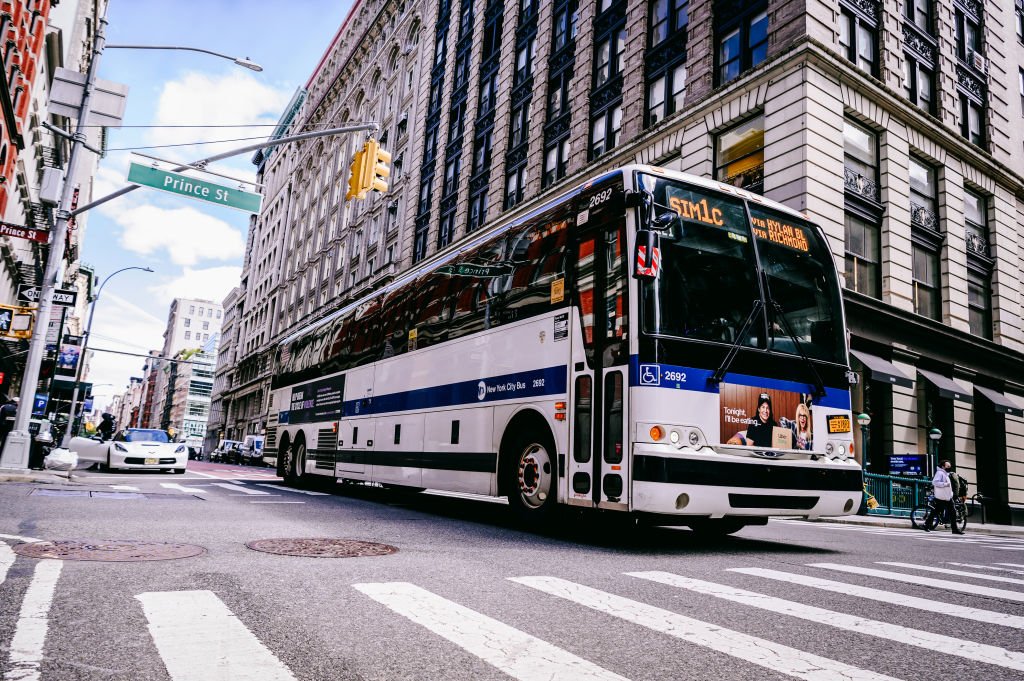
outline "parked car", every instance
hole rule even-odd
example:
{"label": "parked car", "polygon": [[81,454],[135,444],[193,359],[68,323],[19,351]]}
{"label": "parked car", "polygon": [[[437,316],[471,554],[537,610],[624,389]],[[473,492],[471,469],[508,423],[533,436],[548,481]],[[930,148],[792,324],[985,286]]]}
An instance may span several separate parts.
{"label": "parked car", "polygon": [[172,442],[164,430],[131,428],[119,432],[110,440],[105,441],[98,435],[90,437],[72,437],[69,448],[78,455],[80,463],[91,462],[99,465],[102,470],[123,469],[157,469],[182,474],[186,471],[188,460],[188,452],[185,444]]}
{"label": "parked car", "polygon": [[241,463],[251,465],[263,466],[262,456],[264,440],[263,436],[250,435],[246,437],[244,441],[238,446],[241,456]]}
{"label": "parked car", "polygon": [[239,456],[237,447],[241,442],[232,440],[221,440],[219,444],[210,455],[211,462],[232,463],[237,463]]}

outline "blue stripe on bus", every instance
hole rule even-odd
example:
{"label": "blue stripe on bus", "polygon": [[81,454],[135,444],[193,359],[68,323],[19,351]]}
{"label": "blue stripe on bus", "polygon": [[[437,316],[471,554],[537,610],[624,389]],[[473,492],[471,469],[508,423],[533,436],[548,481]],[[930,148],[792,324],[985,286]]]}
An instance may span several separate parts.
{"label": "blue stripe on bus", "polygon": [[[630,357],[630,385],[636,387],[656,387],[710,393],[719,393],[719,387],[708,380],[715,374],[711,370],[656,363],[642,363],[635,355]],[[794,381],[731,373],[727,373],[722,382],[731,384],[798,393],[813,393],[816,388],[812,385]],[[815,404],[819,406],[849,410],[851,405],[850,392],[845,389],[826,387],[826,395],[816,400]]]}
{"label": "blue stripe on bus", "polygon": [[567,367],[563,365],[480,379],[475,379],[448,384],[375,396],[369,398],[345,401],[343,408],[344,417],[349,417],[477,404],[513,399],[520,399],[562,394],[567,392]]}

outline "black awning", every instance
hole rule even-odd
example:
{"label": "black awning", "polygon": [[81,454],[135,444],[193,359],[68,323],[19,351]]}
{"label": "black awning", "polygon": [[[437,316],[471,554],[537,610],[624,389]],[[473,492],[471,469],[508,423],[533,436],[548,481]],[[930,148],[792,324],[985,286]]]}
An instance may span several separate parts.
{"label": "black awning", "polygon": [[918,373],[929,383],[937,389],[939,397],[949,399],[961,401],[969,404],[973,402],[973,396],[965,389],[950,378],[928,371],[919,368]]}
{"label": "black awning", "polygon": [[989,389],[979,386],[974,387],[975,392],[992,404],[997,413],[1009,414],[1020,417],[1024,417],[1024,408],[1019,406],[1002,393],[994,390]]}
{"label": "black awning", "polygon": [[851,354],[861,362],[871,373],[871,378],[876,381],[909,388],[914,387],[914,381],[903,373],[894,365],[890,362],[877,356],[860,351],[853,351],[852,349]]}

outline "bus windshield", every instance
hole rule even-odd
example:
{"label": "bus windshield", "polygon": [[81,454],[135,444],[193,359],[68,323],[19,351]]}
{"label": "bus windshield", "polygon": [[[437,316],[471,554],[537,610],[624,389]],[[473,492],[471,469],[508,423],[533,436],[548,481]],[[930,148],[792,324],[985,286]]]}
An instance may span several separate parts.
{"label": "bus windshield", "polygon": [[[829,250],[816,229],[792,215],[750,203],[750,221],[741,199],[650,176],[641,176],[641,185],[653,194],[659,212],[672,210],[681,217],[674,231],[662,235],[659,278],[642,282],[643,330],[649,334],[741,345],[844,364],[839,292]],[[767,289],[763,294],[758,283],[758,261],[767,277]],[[753,319],[755,304],[763,295],[769,298]]]}

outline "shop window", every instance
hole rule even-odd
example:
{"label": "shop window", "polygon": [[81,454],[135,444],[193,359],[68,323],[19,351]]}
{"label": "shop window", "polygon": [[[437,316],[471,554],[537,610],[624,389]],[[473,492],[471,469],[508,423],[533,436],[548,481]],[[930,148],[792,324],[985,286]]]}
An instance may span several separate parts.
{"label": "shop window", "polygon": [[760,194],[763,190],[764,148],[764,116],[756,116],[716,136],[716,167],[715,176],[719,181]]}

